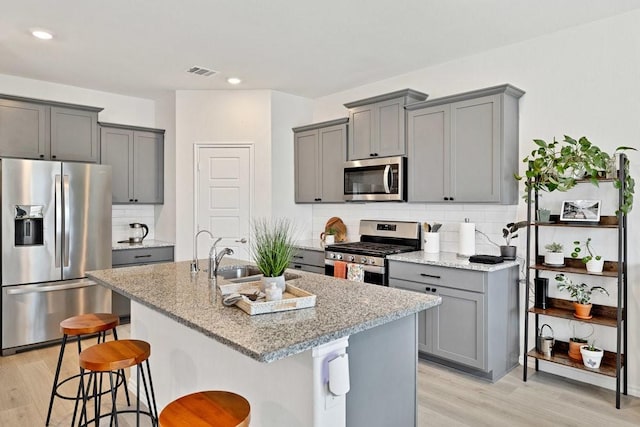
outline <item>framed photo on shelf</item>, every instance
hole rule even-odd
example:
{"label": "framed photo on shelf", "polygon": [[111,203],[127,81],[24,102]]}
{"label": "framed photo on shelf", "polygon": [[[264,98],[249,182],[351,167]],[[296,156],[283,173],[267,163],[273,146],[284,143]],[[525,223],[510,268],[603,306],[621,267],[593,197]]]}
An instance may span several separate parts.
{"label": "framed photo on shelf", "polygon": [[577,222],[600,222],[600,212],[601,200],[563,200],[560,216],[560,221]]}

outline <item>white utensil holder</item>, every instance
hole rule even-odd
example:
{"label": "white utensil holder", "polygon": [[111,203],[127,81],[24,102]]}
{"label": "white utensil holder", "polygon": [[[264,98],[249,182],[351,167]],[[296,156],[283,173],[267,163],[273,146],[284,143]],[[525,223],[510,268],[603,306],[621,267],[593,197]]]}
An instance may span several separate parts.
{"label": "white utensil holder", "polygon": [[425,232],[424,235],[424,252],[433,254],[434,253],[439,253],[440,249],[440,234],[436,232]]}

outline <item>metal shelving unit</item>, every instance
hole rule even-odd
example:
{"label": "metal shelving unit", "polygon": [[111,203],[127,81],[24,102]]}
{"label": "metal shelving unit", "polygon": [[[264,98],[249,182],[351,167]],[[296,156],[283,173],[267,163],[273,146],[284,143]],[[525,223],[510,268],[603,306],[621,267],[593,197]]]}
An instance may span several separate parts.
{"label": "metal shelving unit", "polygon": [[[571,301],[562,299],[549,298],[547,310],[530,306],[531,285],[532,279],[540,277],[540,271],[589,275],[595,275],[617,281],[618,295],[616,306],[593,305],[591,319],[580,321],[615,328],[617,332],[616,351],[606,351],[599,369],[586,368],[583,363],[570,359],[567,354],[568,342],[555,341],[553,356],[545,356],[534,349],[525,352],[524,359],[523,381],[527,382],[527,357],[535,358],[535,370],[539,371],[539,360],[616,378],[616,408],[620,409],[620,393],[627,395],[627,372],[625,361],[627,350],[627,326],[626,321],[627,293],[627,215],[619,211],[616,216],[602,216],[597,224],[582,224],[560,223],[558,215],[552,217],[549,223],[534,222],[535,213],[538,209],[538,193],[528,189],[527,222],[526,289],[526,298],[524,336],[524,348],[529,349],[529,316],[533,315],[535,322],[535,331],[540,329],[540,316],[548,316],[557,318],[574,319]],[[589,273],[580,260],[565,257],[565,267],[554,267],[543,265],[539,249],[539,229],[544,227],[570,227],[577,232],[581,229],[597,228],[617,231],[617,261],[605,261],[605,265],[602,273]],[[618,176],[622,186],[618,190],[618,209],[622,203],[628,160],[625,154],[620,154]],[[601,179],[600,183],[613,182],[613,179]],[[535,251],[532,255],[532,245]]]}

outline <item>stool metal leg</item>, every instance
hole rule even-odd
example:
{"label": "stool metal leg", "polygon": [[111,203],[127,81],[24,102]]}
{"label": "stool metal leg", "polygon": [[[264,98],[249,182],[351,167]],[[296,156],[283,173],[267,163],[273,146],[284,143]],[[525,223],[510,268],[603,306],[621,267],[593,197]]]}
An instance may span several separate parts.
{"label": "stool metal leg", "polygon": [[113,376],[113,372],[111,370],[109,373],[109,377],[111,389],[112,401],[112,416],[111,421],[112,423],[115,419],[115,427],[118,427],[118,419],[116,407],[117,395],[117,387],[114,386]]}
{"label": "stool metal leg", "polygon": [[154,388],[153,387],[150,369],[149,361],[147,358],[146,362],[147,374],[149,378],[149,386],[147,386],[146,377],[143,364],[138,365],[140,371],[142,375],[143,384],[145,389],[145,393],[147,398],[147,403],[152,421],[152,425],[156,427],[158,420],[158,413],[155,398]]}
{"label": "stool metal leg", "polygon": [[[120,369],[119,374],[121,375],[125,391],[127,406],[131,406],[129,392],[125,374],[124,369]],[[118,340],[117,332],[116,328],[113,328],[112,331],[114,336],[114,340]]]}
{"label": "stool metal leg", "polygon": [[67,335],[64,333],[60,351],[56,371],[54,378],[50,399],[46,421],[45,425],[48,426],[50,421],[52,410],[54,398],[57,392],[57,386],[59,378],[60,371],[67,339]]}

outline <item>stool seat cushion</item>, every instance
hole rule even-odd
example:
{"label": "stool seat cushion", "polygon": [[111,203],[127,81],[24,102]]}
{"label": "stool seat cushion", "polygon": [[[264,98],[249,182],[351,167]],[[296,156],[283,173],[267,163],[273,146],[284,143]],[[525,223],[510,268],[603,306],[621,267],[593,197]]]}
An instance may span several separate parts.
{"label": "stool seat cushion", "polygon": [[92,371],[99,371],[104,372],[118,370],[134,366],[139,364],[148,359],[150,355],[150,344],[144,341],[138,340],[120,340],[116,341],[111,341],[95,345],[82,351],[79,356],[79,363],[81,368]]}
{"label": "stool seat cushion", "polygon": [[64,320],[60,323],[60,329],[63,334],[70,335],[79,335],[90,334],[109,330],[114,328],[119,325],[119,318],[117,315],[109,313],[91,313],[71,317]]}
{"label": "stool seat cushion", "polygon": [[244,427],[249,425],[250,419],[250,404],[243,396],[227,391],[203,391],[181,397],[168,404],[161,413],[159,419],[159,427],[209,427],[213,426],[222,427]]}

